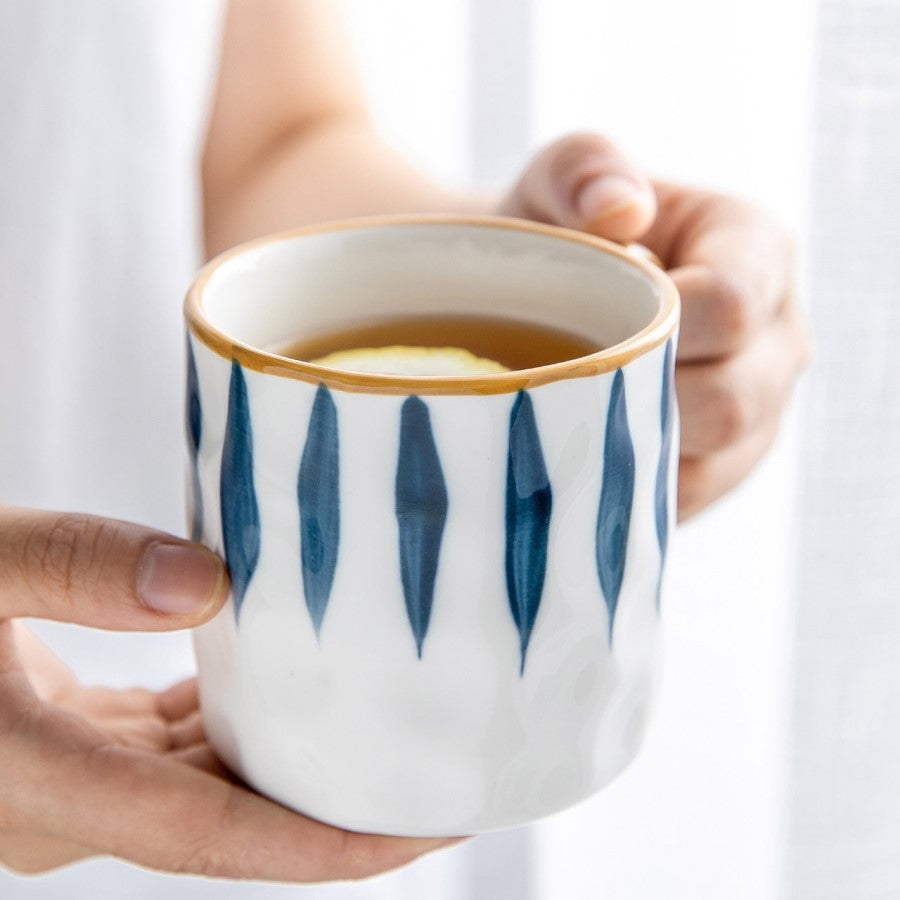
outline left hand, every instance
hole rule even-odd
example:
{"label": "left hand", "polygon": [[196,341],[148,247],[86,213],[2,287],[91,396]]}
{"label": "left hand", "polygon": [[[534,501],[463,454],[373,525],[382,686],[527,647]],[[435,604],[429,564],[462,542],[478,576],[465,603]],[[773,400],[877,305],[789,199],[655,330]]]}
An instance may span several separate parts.
{"label": "left hand", "polygon": [[[49,756],[55,768],[22,816],[0,807],[0,867],[29,875],[109,852],[157,870],[222,878],[311,882],[366,878],[408,863],[424,852],[457,843],[451,839],[411,839],[352,833],[308,819],[252,792],[224,767],[208,745],[199,708],[195,677],[160,693],[137,688],[125,690],[83,686],[68,668],[19,622],[1,621],[0,647],[16,656],[0,660],[0,729],[9,729],[18,743],[27,745],[36,771]],[[7,800],[30,792],[27,776],[0,790]],[[69,811],[44,822],[60,793],[70,797]],[[79,784],[65,784],[66,770],[76,767],[80,774]],[[66,833],[68,821],[81,822],[78,838]],[[11,781],[21,774],[16,758],[11,758]],[[106,818],[100,826],[91,817],[97,808]],[[116,847],[96,841],[104,831]]]}
{"label": "left hand", "polygon": [[592,134],[576,134],[558,141],[537,155],[510,193],[500,202],[497,212],[586,231],[622,243],[640,241],[660,258],[681,294],[682,308],[676,371],[676,390],[681,418],[681,451],[678,494],[678,518],[686,520],[737,486],[771,446],[797,377],[809,359],[809,334],[795,297],[793,239],[775,218],[738,199],[682,186],[651,181],[610,142]]}
{"label": "left hand", "polygon": [[83,686],[17,619],[35,616],[110,630],[167,631],[198,626],[220,610],[229,589],[222,561],[206,548],[148,528],[106,518],[0,506],[0,868],[35,874],[88,857],[110,855],[160,871],[225,878],[305,882],[357,879],[379,874],[456,841],[354,833],[310,819],[248,789],[226,771],[211,752],[202,724],[193,680],[161,693]]}

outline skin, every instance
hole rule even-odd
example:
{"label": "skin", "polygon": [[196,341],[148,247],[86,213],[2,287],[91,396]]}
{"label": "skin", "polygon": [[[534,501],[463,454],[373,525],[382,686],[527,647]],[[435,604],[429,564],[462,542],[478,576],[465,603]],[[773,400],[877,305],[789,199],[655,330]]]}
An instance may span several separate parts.
{"label": "skin", "polygon": [[[743,479],[769,447],[809,349],[806,328],[793,297],[793,243],[777,221],[741,201],[682,186],[652,181],[606,139],[592,134],[570,135],[539,153],[507,194],[499,199],[460,195],[426,181],[379,139],[369,118],[343,33],[328,0],[232,0],[224,36],[220,71],[202,166],[207,252],[212,255],[242,240],[287,227],[355,215],[410,211],[492,211],[578,228],[621,242],[640,240],[663,261],[682,293],[683,317],[675,381],[683,426],[678,515],[684,520],[717,500]],[[369,877],[453,842],[355,835],[302,817],[248,790],[222,768],[206,744],[193,680],[158,693],[85,687],[14,619],[35,616],[111,629],[157,631],[195,626],[218,612],[229,589],[220,561],[206,550],[139,526],[90,517],[0,508],[0,764],[0,862],[18,872],[41,872],[86,857],[109,854],[167,872],[304,882]],[[192,556],[167,557],[163,597],[146,587],[148,547],[178,547]]]}

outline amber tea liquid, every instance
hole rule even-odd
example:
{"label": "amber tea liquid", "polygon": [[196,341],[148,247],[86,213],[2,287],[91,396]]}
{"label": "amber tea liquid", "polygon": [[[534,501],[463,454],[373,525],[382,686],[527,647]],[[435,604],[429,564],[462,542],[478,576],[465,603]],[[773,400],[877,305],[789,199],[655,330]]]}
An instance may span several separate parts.
{"label": "amber tea liquid", "polygon": [[597,342],[576,333],[539,324],[498,317],[450,314],[388,317],[363,321],[291,342],[274,350],[280,355],[304,361],[314,360],[337,351],[397,345],[429,347],[455,347],[465,349],[478,356],[495,360],[513,370],[543,366],[588,355],[603,349]]}

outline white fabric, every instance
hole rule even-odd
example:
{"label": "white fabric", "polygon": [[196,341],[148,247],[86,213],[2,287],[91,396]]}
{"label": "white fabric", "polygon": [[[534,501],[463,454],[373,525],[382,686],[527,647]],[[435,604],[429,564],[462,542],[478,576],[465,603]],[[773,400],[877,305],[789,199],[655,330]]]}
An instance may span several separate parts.
{"label": "white fabric", "polygon": [[[182,441],[183,341],[180,308],[183,293],[200,260],[197,165],[216,65],[223,0],[5,0],[0,10],[0,304],[0,501],[25,505],[85,511],[131,519],[183,533]],[[25,880],[0,871],[0,896],[7,900],[47,898],[245,898],[282,897],[452,900],[456,898],[503,897],[497,885],[512,886],[516,900],[526,897],[515,876],[498,878],[492,861],[502,859],[507,837],[497,836],[480,845],[425,860],[407,871],[361,886],[301,888],[169,878],[108,860],[92,861],[46,876]],[[193,663],[187,636],[110,635],[43,623],[39,629],[88,682],[162,687],[192,671]]]}
{"label": "white fabric", "polygon": [[819,9],[808,282],[817,342],[816,362],[809,380],[805,432],[792,735],[787,895],[793,900],[886,900],[900,896],[900,490],[900,255],[900,4],[883,0],[823,0]]}
{"label": "white fabric", "polygon": [[2,344],[0,411],[5,436],[0,448],[0,495],[9,502],[95,511],[181,529],[181,486],[173,475],[182,465],[180,410],[182,355],[179,303],[198,258],[196,160],[214,57],[218,1],[97,3],[88,0],[23,0],[0,5],[3,141],[0,204],[2,211],[0,337]]}

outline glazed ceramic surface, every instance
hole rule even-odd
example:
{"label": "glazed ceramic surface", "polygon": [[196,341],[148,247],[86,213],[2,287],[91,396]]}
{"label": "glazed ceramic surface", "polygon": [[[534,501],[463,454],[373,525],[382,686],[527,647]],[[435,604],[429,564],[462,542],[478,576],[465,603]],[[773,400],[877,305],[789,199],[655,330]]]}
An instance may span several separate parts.
{"label": "glazed ceramic surface", "polygon": [[[196,632],[202,707],[209,738],[222,759],[258,790],[313,817],[355,830],[411,835],[465,834],[523,824],[580,801],[601,788],[635,756],[641,742],[654,683],[661,585],[669,531],[673,525],[677,427],[672,378],[679,301],[665,275],[605,242],[549,228],[499,220],[431,219],[364,221],[275,237],[234,250],[205,269],[188,295],[188,435],[192,534],[226,557],[233,595],[220,616]],[[610,349],[577,361],[504,375],[433,379],[353,375],[284,359],[264,351],[311,330],[352,322],[354,317],[431,311],[506,315],[586,333]]]}

